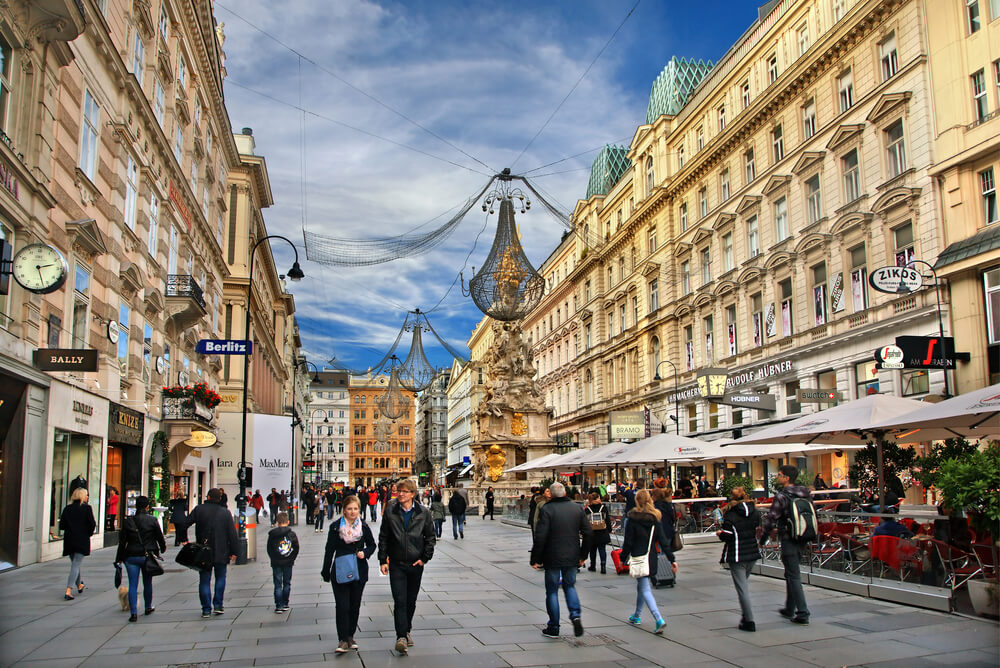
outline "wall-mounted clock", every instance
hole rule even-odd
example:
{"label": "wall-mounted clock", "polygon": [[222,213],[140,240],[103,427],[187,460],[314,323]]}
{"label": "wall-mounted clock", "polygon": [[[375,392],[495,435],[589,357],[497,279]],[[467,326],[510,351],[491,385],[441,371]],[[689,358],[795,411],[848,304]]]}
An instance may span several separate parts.
{"label": "wall-mounted clock", "polygon": [[12,273],[18,284],[28,291],[38,294],[46,294],[56,291],[65,283],[68,272],[68,266],[64,258],[58,250],[46,244],[36,243],[25,246],[15,254],[12,263]]}
{"label": "wall-mounted clock", "polygon": [[166,366],[164,358],[161,356],[157,356],[155,363],[155,367],[158,374],[163,374]]}
{"label": "wall-mounted clock", "polygon": [[120,328],[118,322],[114,320],[109,320],[107,326],[107,337],[112,343],[117,345],[120,337]]}

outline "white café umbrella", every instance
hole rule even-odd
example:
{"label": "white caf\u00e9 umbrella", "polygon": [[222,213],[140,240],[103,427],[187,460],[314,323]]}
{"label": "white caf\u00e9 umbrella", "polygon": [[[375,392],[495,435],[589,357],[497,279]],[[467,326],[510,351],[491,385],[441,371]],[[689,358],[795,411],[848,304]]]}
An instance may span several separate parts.
{"label": "white caf\u00e9 umbrella", "polygon": [[719,444],[669,433],[662,433],[631,443],[619,443],[617,447],[601,454],[595,453],[587,459],[585,463],[630,466],[648,464],[690,462],[712,456],[723,456]]}
{"label": "white caf\u00e9 umbrella", "polygon": [[561,468],[566,467],[581,468],[589,464],[602,460],[606,454],[628,444],[620,442],[613,442],[602,446],[589,449],[573,451],[563,456],[559,461],[555,462],[556,466]]}
{"label": "white caf\u00e9 umbrella", "polygon": [[892,419],[920,409],[927,405],[922,402],[888,395],[876,394],[851,401],[755,432],[729,442],[728,446],[751,444],[785,444],[796,443],[808,445],[866,445],[869,440],[875,442],[877,455],[878,486],[880,507],[884,507],[884,471],[882,451],[882,441],[887,430],[875,427]]}
{"label": "white caf\u00e9 umbrella", "polygon": [[896,441],[906,443],[948,439],[958,437],[973,439],[995,438],[1000,437],[1000,383],[966,393],[934,404],[924,403],[913,412],[893,417],[876,424],[874,428],[891,432]]}
{"label": "white caf\u00e9 umbrella", "polygon": [[801,453],[805,455],[812,455],[841,450],[852,450],[861,449],[866,446],[860,443],[843,445],[831,444],[818,444],[805,446],[801,444],[741,444],[731,445],[725,444],[720,453],[704,459],[757,459],[778,457],[795,453]]}
{"label": "white caf\u00e9 umbrella", "polygon": [[537,468],[548,468],[543,465],[547,462],[557,459],[564,456],[558,453],[551,453],[518,465],[506,470],[505,472],[518,472],[530,470]]}

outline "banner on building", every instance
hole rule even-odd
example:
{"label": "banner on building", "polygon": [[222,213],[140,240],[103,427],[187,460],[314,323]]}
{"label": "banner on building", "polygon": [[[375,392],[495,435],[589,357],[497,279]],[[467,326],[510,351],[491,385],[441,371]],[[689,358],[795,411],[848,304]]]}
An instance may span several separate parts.
{"label": "banner on building", "polygon": [[262,490],[279,489],[291,489],[292,451],[290,420],[289,416],[267,415],[253,415],[253,457],[248,463],[253,466],[254,486]]}

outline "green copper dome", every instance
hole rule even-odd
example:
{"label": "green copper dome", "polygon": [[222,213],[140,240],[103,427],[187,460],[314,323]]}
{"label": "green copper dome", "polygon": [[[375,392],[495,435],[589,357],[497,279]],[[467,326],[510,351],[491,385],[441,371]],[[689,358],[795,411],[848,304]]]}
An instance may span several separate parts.
{"label": "green copper dome", "polygon": [[646,116],[646,124],[651,124],[661,115],[677,115],[699,83],[711,70],[714,65],[711,61],[696,61],[675,57],[671,58],[652,86]]}
{"label": "green copper dome", "polygon": [[616,146],[608,144],[604,147],[593,162],[586,194],[586,200],[595,195],[606,195],[614,185],[631,166],[631,162],[626,156],[628,148],[624,146]]}

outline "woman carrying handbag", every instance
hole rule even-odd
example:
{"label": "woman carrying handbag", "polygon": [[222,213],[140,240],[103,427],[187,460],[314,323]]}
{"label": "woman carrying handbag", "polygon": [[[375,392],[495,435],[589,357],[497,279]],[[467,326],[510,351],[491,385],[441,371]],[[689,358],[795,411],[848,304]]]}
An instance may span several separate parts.
{"label": "woman carrying handbag", "polygon": [[141,573],[143,582],[144,614],[149,616],[155,609],[152,604],[152,577],[164,573],[159,561],[159,555],[166,550],[166,544],[159,522],[148,513],[149,499],[143,495],[135,498],[135,515],[124,519],[115,560],[116,564],[124,563],[128,575],[129,589],[130,622],[137,622],[138,584]]}
{"label": "woman carrying handbag", "polygon": [[361,515],[361,505],[358,497],[351,495],[344,499],[343,516],[333,521],[327,542],[321,572],[324,581],[331,582],[336,602],[336,623],[339,643],[334,652],[345,653],[351,649],[359,649],[353,637],[357,629],[363,591],[368,579],[368,561],[377,547],[371,530]]}
{"label": "woman carrying handbag", "polygon": [[63,534],[63,555],[71,558],[71,566],[64,600],[74,600],[73,591],[75,585],[77,595],[85,589],[81,571],[83,557],[90,555],[90,537],[96,532],[96,521],[91,507],[88,503],[89,493],[85,486],[78,486],[72,491],[70,504],[65,507],[60,516],[59,527]]}
{"label": "woman carrying handbag", "polygon": [[629,511],[621,550],[621,559],[629,561],[630,573],[637,583],[637,595],[635,613],[627,619],[631,623],[638,626],[641,622],[641,613],[644,603],[656,619],[655,633],[662,634],[666,624],[658,610],[651,586],[651,576],[655,576],[657,571],[657,561],[654,550],[654,543],[658,544],[670,563],[674,574],[678,568],[669,542],[662,532],[660,512],[653,505],[652,498],[648,490],[642,489],[636,493],[636,507]]}

